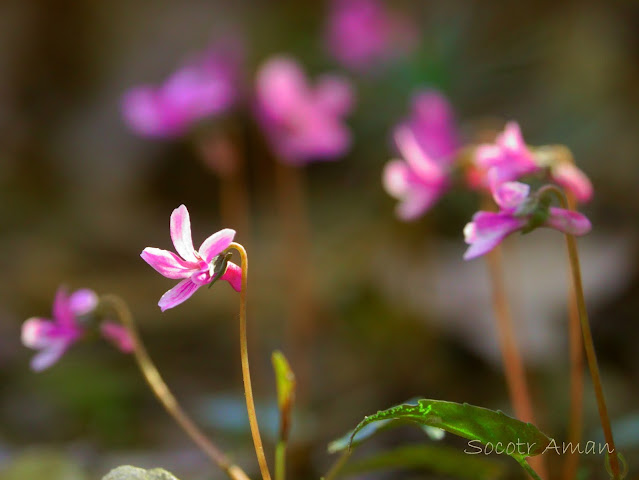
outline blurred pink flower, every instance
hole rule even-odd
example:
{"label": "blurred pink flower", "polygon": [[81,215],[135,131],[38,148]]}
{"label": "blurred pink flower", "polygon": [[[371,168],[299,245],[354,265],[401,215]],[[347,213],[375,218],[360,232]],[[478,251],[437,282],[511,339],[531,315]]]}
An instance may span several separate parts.
{"label": "blurred pink flower", "polygon": [[475,166],[479,168],[479,173],[483,178],[483,184],[487,179],[487,171],[492,170],[491,180],[494,184],[484,186],[494,190],[500,183],[517,180],[525,175],[537,172],[540,168],[525,143],[521,133],[519,125],[515,122],[509,122],[505,127],[504,131],[498,135],[494,144],[484,144],[477,147],[474,160]]}
{"label": "blurred pink flower", "polygon": [[[190,219],[187,208],[182,205],[173,211],[170,220],[170,234],[176,250],[180,256],[168,251],[156,248],[146,247],[140,255],[148,264],[165,277],[173,279],[182,279],[176,286],[165,293],[161,298],[158,304],[163,312],[182,303],[192,296],[199,287],[210,283],[220,278],[229,282],[236,291],[241,291],[241,268],[231,262],[227,263],[226,259],[222,254],[233,241],[235,231],[231,229],[224,229],[210,236],[203,242],[198,251],[194,249],[192,241]],[[225,271],[217,271],[223,267]]]}
{"label": "blurred pink flower", "polygon": [[401,159],[390,161],[385,167],[383,174],[383,184],[386,191],[392,196],[400,200],[396,214],[404,221],[414,220],[428,210],[450,186],[449,178],[455,153],[459,145],[458,135],[451,106],[441,93],[434,91],[426,91],[417,95],[413,102],[413,111],[411,117],[396,128],[394,137]]}
{"label": "blurred pink flower", "polygon": [[342,77],[326,75],[319,78],[315,86],[311,86],[298,63],[293,59],[286,57],[276,57],[266,62],[258,71],[256,83],[256,101],[257,117],[272,147],[281,160],[287,163],[298,165],[307,163],[312,160],[330,160],[340,156],[346,152],[351,142],[350,132],[343,122],[343,117],[351,111],[353,104],[353,94],[350,84]]}
{"label": "blurred pink flower", "polygon": [[[493,197],[500,210],[496,212],[479,211],[473,217],[472,221],[465,226],[464,230],[465,242],[470,245],[463,256],[466,261],[486,254],[502,242],[505,237],[517,231],[530,227],[536,212],[531,206],[530,187],[525,184],[517,182],[506,182],[499,185],[493,193]],[[550,227],[565,233],[576,235],[583,235],[591,231],[591,223],[585,216],[577,212],[549,206],[546,218],[540,226]]]}
{"label": "blurred pink flower", "polygon": [[102,335],[121,351],[124,353],[131,353],[134,349],[134,343],[125,327],[117,323],[109,321],[103,321],[100,326],[100,330]]}
{"label": "blurred pink flower", "polygon": [[238,97],[239,55],[234,49],[217,47],[204,52],[174,73],[160,86],[143,85],[131,89],[123,96],[122,109],[125,120],[131,129],[142,136],[153,137],[176,137],[184,134],[197,122],[205,118],[223,113],[229,109]]}
{"label": "blurred pink flower", "polygon": [[31,362],[31,368],[36,371],[40,371],[54,365],[70,346],[82,337],[84,330],[78,322],[77,316],[85,315],[94,310],[97,305],[98,299],[96,293],[88,289],[77,290],[69,296],[64,288],[60,287],[57,292],[53,305],[52,319],[33,317],[25,321],[22,327],[22,343],[28,347],[40,351],[33,358]]}
{"label": "blurred pink flower", "polygon": [[569,192],[573,194],[578,202],[583,203],[587,202],[593,197],[593,186],[589,179],[577,166],[570,162],[559,162],[550,167],[550,174],[553,181]]}
{"label": "blurred pink flower", "polygon": [[400,16],[387,10],[382,2],[377,0],[333,0],[329,11],[326,32],[326,41],[328,49],[335,59],[348,68],[355,70],[366,70],[407,50],[415,43],[414,39],[416,30],[406,17]]}

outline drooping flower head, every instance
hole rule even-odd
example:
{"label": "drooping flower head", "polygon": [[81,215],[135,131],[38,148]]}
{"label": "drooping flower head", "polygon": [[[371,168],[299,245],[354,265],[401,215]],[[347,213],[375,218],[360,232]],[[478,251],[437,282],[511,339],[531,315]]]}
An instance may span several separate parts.
{"label": "drooping flower head", "polygon": [[152,247],[145,248],[141,254],[143,260],[165,277],[172,279],[181,279],[179,283],[163,295],[158,304],[163,312],[182,303],[192,296],[199,287],[209,284],[219,279],[228,281],[236,291],[241,291],[241,271],[240,267],[229,261],[224,252],[232,243],[235,233],[233,229],[224,229],[208,237],[196,252],[193,246],[189,213],[186,206],[182,205],[172,212],[170,220],[170,235],[178,255],[172,252]]}
{"label": "drooping flower head", "polygon": [[457,131],[451,106],[443,95],[435,91],[425,91],[416,96],[413,103],[413,111],[411,117],[396,127],[394,137],[401,158],[389,162],[385,167],[383,174],[383,185],[387,192],[400,201],[396,211],[399,218],[406,221],[415,219],[431,208],[434,204],[450,186],[450,174],[455,153],[459,145]]}
{"label": "drooping flower head", "polygon": [[[519,230],[526,231],[540,226],[552,228],[565,233],[579,236],[588,233],[591,229],[591,223],[585,216],[577,212],[549,206],[539,199],[531,195],[529,185],[518,182],[506,182],[499,185],[493,193],[493,197],[499,208],[498,212],[479,211],[473,217],[472,221],[465,226],[464,230],[465,242],[470,245],[463,256],[466,261],[486,254],[498,245],[509,235]],[[490,172],[491,175],[498,172]]]}
{"label": "drooping flower head", "polygon": [[344,154],[350,146],[351,140],[350,131],[343,122],[343,118],[351,111],[353,103],[353,95],[350,84],[342,77],[327,75],[320,77],[315,86],[310,85],[303,71],[296,61],[287,57],[276,57],[266,62],[258,71],[256,83],[256,106],[258,119],[274,151],[284,162],[295,165],[305,164],[312,160],[332,160]]}
{"label": "drooping flower head", "polygon": [[328,50],[335,59],[347,68],[358,71],[366,70],[406,51],[414,44],[415,29],[408,19],[388,10],[380,0],[333,0],[330,5],[325,36]]}
{"label": "drooping flower head", "polygon": [[[58,361],[68,348],[82,339],[87,331],[93,329],[93,314],[98,304],[98,297],[95,292],[89,289],[79,289],[69,295],[64,287],[60,287],[56,294],[53,305],[52,319],[33,317],[25,321],[22,327],[22,343],[28,347],[39,351],[33,358],[31,362],[31,369],[38,371],[44,370]],[[99,327],[102,335],[124,353],[130,353],[133,349],[133,343],[127,332],[121,325],[105,320]]]}
{"label": "drooping flower head", "polygon": [[125,120],[131,129],[140,135],[150,137],[169,138],[183,135],[197,122],[209,117],[221,114],[229,109],[238,98],[239,62],[237,49],[219,46],[203,52],[171,75],[163,84],[158,86],[144,85],[132,88],[123,96],[122,109]]}

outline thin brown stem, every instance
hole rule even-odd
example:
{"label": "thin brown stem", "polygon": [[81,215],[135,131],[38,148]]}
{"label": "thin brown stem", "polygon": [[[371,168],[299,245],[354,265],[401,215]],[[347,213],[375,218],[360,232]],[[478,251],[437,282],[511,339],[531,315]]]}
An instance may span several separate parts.
{"label": "thin brown stem", "polygon": [[271,477],[260,434],[254,402],[249,365],[247,335],[247,318],[246,309],[248,266],[248,260],[246,252],[243,246],[234,242],[228,247],[235,249],[240,255],[241,259],[242,277],[240,297],[240,341],[241,359],[243,380],[248,414],[251,432],[260,469],[263,480],[271,480]]}
{"label": "thin brown stem", "polygon": [[[604,437],[610,452],[609,456],[610,466],[613,480],[621,480],[621,470],[618,455],[615,447],[613,435],[599,369],[593,340],[588,317],[583,289],[581,271],[576,239],[573,235],[565,234],[574,287],[587,362],[591,375]],[[568,209],[569,205],[562,191],[555,186],[545,186],[537,193],[541,195],[546,191],[552,192],[559,200],[563,208]]]}
{"label": "thin brown stem", "polygon": [[207,438],[183,410],[161,376],[147,352],[141,340],[131,314],[125,302],[115,295],[106,295],[100,298],[101,304],[112,309],[127,331],[134,345],[134,357],[148,385],[169,414],[208,457],[233,480],[250,480],[245,472],[238,466],[231,463],[224,453]]}
{"label": "thin brown stem", "polygon": [[322,477],[322,480],[334,480],[343,467],[346,463],[350,457],[351,451],[352,450],[348,449],[342,453],[338,458],[324,477]]}
{"label": "thin brown stem", "polygon": [[310,228],[306,200],[306,193],[304,172],[300,167],[290,166],[278,161],[275,166],[279,208],[285,246],[283,253],[287,267],[283,270],[287,273],[286,281],[289,291],[287,333],[287,343],[291,344],[292,363],[296,365],[296,374],[298,381],[298,397],[304,398],[308,381],[311,375],[311,347],[317,328],[312,294],[309,232]]}
{"label": "thin brown stem", "polygon": [[[568,308],[569,314],[568,335],[569,339],[570,361],[570,420],[568,434],[568,440],[571,445],[578,445],[581,440],[583,428],[583,402],[584,380],[583,371],[584,363],[579,312],[574,284],[570,280]],[[563,467],[563,480],[575,480],[577,473],[580,456],[578,452],[567,452]],[[573,195],[567,194],[567,204],[571,210],[575,210],[576,203]],[[572,270],[569,263],[569,276]]]}
{"label": "thin brown stem", "polygon": [[[497,326],[498,335],[504,370],[510,398],[516,417],[525,422],[535,423],[531,399],[526,379],[526,375],[521,355],[517,343],[512,316],[508,303],[503,270],[503,261],[501,247],[497,247],[487,254],[487,261],[492,288],[492,300]],[[538,456],[529,459],[534,469],[546,477],[546,470],[542,457]]]}

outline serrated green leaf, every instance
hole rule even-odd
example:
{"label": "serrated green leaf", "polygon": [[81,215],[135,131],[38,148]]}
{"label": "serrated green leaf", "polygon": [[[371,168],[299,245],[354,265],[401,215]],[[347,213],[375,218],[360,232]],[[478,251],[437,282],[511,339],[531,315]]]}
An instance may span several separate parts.
{"label": "serrated green leaf", "polygon": [[439,428],[472,441],[478,441],[485,445],[490,443],[494,447],[501,445],[504,449],[511,444],[516,446],[511,456],[517,459],[542,454],[552,440],[531,424],[522,422],[506,415],[500,411],[495,411],[471,405],[437,400],[422,399],[415,405],[404,404],[377,413],[367,417],[356,427],[351,436],[351,441],[355,438],[358,432],[368,425],[381,421],[400,419]]}
{"label": "serrated green leaf", "polygon": [[292,407],[294,402],[296,381],[295,376],[285,356],[279,350],[272,353],[272,362],[275,373],[278,403],[278,407],[280,412],[280,439],[286,441],[290,427],[290,420]]}
{"label": "serrated green leaf", "polygon": [[164,470],[159,468],[148,470],[130,466],[120,466],[108,473],[102,480],[179,480],[166,470]]}
{"label": "serrated green leaf", "polygon": [[342,471],[342,475],[357,474],[381,470],[399,468],[422,469],[435,473],[468,480],[495,480],[503,477],[506,471],[505,465],[495,460],[466,454],[454,448],[437,445],[412,445],[402,447],[359,460],[351,461]]}

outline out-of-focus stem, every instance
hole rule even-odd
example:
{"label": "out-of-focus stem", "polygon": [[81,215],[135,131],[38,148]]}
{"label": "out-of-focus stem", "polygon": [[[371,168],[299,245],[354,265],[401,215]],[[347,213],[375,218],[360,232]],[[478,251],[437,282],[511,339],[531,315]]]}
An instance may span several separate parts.
{"label": "out-of-focus stem", "polygon": [[287,303],[290,310],[287,321],[287,341],[291,346],[292,362],[296,367],[299,396],[303,397],[307,381],[311,374],[310,350],[316,330],[316,321],[312,296],[309,231],[310,230],[306,200],[304,171],[299,167],[286,165],[281,161],[277,161],[275,166],[279,208],[284,234],[286,271],[289,297]]}
{"label": "out-of-focus stem", "polygon": [[331,467],[330,469],[324,477],[322,477],[322,480],[334,480],[339,472],[343,467],[346,463],[349,458],[351,453],[350,449],[345,450]]}
{"label": "out-of-focus stem", "polygon": [[[569,312],[569,321],[568,330],[570,357],[570,419],[568,435],[568,440],[571,445],[578,445],[581,440],[583,427],[583,397],[584,383],[583,370],[584,366],[579,313],[574,283],[570,280],[568,308]],[[568,452],[563,467],[563,480],[572,480],[576,478],[580,455],[576,452]],[[571,210],[575,210],[576,203],[573,195],[567,193],[567,205]],[[572,270],[568,264],[569,274]]]}
{"label": "out-of-focus stem", "polygon": [[[604,437],[609,450],[613,453],[609,453],[610,466],[613,480],[621,480],[621,470],[618,455],[615,447],[613,435],[599,369],[587,312],[583,289],[581,271],[576,239],[573,235],[565,234],[575,293],[587,362],[591,375]],[[544,190],[554,193],[559,200],[563,208],[568,209],[569,205],[562,191],[556,187],[549,185],[541,188],[537,195],[542,195]]]}
{"label": "out-of-focus stem", "polygon": [[248,260],[246,252],[243,246],[234,242],[228,247],[235,249],[240,254],[241,260],[242,276],[240,298],[240,344],[242,371],[245,394],[250,427],[256,453],[262,477],[263,480],[271,480],[271,477],[260,434],[254,402],[249,365],[247,335],[247,321],[246,306],[248,267]]}
{"label": "out-of-focus stem", "polygon": [[100,303],[114,311],[118,318],[126,329],[128,334],[133,342],[135,359],[146,381],[155,395],[167,411],[187,434],[209,458],[233,480],[249,480],[248,476],[239,466],[232,464],[225,454],[206,437],[182,409],[164,381],[149,356],[139,336],[132,316],[125,302],[115,295],[106,295],[100,298]]}
{"label": "out-of-focus stem", "polygon": [[280,440],[276,446],[275,459],[275,480],[285,480],[286,472],[286,456],[287,444],[286,440]]}
{"label": "out-of-focus stem", "polygon": [[[510,398],[515,414],[520,421],[535,423],[532,405],[521,355],[517,344],[512,317],[507,299],[503,270],[502,247],[498,246],[486,255],[492,288],[492,302],[496,320],[503,365]],[[546,477],[546,472],[542,456],[529,458],[531,463],[537,471],[541,472],[542,476]]]}

